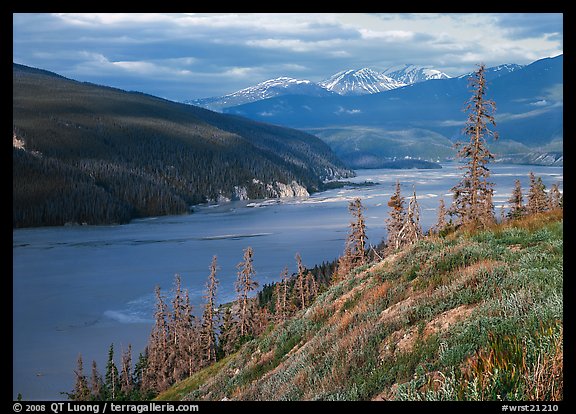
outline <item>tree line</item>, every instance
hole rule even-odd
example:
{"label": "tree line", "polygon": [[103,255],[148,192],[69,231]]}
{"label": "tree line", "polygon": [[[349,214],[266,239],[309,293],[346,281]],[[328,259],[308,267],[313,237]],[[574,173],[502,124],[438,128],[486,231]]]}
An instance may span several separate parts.
{"label": "tree line", "polygon": [[386,239],[376,246],[371,246],[368,241],[362,201],[359,197],[349,203],[348,208],[351,218],[342,256],[334,261],[306,269],[298,252],[295,257],[298,271],[290,276],[286,267],[280,273],[280,281],[264,287],[258,294],[254,294],[259,285],[255,278],[254,251],[250,246],[245,249],[242,261],[237,264],[236,298],[232,303],[217,305],[218,270],[217,257],[213,256],[206,286],[202,316],[198,319],[194,316],[187,291],[182,289],[180,276],[176,275],[170,305],[158,286],[155,291],[156,299],[155,321],[147,346],[132,369],[131,346],[122,355],[122,365],[120,371],[114,366],[112,344],[105,376],[101,378],[94,361],[90,378],[84,374],[82,357],[78,358],[75,389],[66,395],[73,400],[94,399],[147,399],[167,389],[175,383],[237,351],[242,344],[260,335],[272,324],[280,324],[307,308],[328,287],[354,275],[353,270],[393,254],[429,236],[443,237],[459,228],[486,228],[507,220],[517,220],[525,216],[563,208],[563,196],[556,183],[547,191],[540,177],[530,173],[530,186],[525,197],[517,179],[508,204],[508,212],[501,210],[499,220],[495,214],[493,200],[493,184],[489,181],[490,171],[487,166],[493,156],[487,148],[485,137],[494,134],[488,127],[495,124],[493,115],[494,103],[484,98],[485,90],[484,68],[481,64],[471,81],[473,95],[466,107],[469,115],[465,131],[471,140],[460,147],[459,156],[466,161],[462,167],[465,171],[460,182],[452,188],[453,198],[451,205],[447,208],[442,198],[439,202],[437,222],[425,233],[420,222],[420,209],[414,188],[408,202],[402,194],[400,182],[396,181],[395,190],[388,203],[388,216],[384,222],[387,232]]}

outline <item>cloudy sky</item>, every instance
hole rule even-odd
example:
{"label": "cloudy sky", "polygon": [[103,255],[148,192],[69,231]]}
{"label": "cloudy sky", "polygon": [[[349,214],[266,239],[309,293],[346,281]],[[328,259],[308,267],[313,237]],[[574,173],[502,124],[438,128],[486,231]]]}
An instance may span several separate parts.
{"label": "cloudy sky", "polygon": [[479,62],[491,66],[506,63],[528,64],[538,59],[563,54],[563,15],[559,13],[505,13],[453,14],[273,13],[135,14],[72,14],[60,13],[46,14],[14,13],[13,18],[13,62],[53,71],[72,79],[143,92],[176,101],[224,95],[272,78],[283,76],[320,81],[341,70],[368,67],[378,70],[405,63],[430,66],[453,76],[471,72]]}

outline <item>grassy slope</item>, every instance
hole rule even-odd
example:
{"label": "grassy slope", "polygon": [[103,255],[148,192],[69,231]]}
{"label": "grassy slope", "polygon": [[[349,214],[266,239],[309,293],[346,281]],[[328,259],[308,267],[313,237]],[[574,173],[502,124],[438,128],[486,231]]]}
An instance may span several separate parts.
{"label": "grassy slope", "polygon": [[537,216],[482,232],[462,232],[442,238],[429,238],[382,261],[356,270],[348,279],[329,288],[306,310],[243,346],[237,353],[198,373],[158,397],[162,399],[222,400],[382,400],[461,400],[541,400],[562,399],[563,313],[563,224],[561,213]]}

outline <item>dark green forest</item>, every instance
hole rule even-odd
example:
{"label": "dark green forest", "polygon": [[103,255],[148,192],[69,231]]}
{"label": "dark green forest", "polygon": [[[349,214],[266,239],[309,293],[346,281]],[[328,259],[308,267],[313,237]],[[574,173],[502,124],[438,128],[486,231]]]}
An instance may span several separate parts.
{"label": "dark green forest", "polygon": [[310,193],[322,190],[325,181],[354,175],[321,140],[303,132],[248,120],[240,117],[225,115],[143,94],[71,80],[50,72],[13,63],[13,227],[61,225],[72,223],[102,224],[125,223],[134,218],[160,215],[188,213],[192,205],[220,199],[280,197],[285,194],[287,188],[304,188]]}

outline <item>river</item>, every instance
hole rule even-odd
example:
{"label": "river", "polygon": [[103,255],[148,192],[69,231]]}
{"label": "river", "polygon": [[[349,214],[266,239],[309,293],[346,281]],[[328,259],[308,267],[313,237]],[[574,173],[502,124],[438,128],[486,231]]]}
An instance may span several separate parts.
{"label": "river", "polygon": [[[152,324],[155,285],[159,285],[166,294],[171,289],[175,274],[181,275],[183,287],[189,289],[191,300],[199,313],[212,255],[217,255],[220,268],[217,276],[220,281],[218,302],[233,300],[237,264],[242,260],[243,250],[250,245],[254,250],[254,264],[260,286],[279,280],[282,269],[287,265],[291,273],[296,270],[294,255],[299,252],[306,267],[332,260],[342,253],[350,219],[347,209],[348,202],[357,197],[361,197],[365,210],[369,243],[378,244],[385,236],[384,220],[388,215],[387,205],[397,179],[401,183],[403,195],[407,200],[415,189],[421,210],[421,223],[425,230],[435,223],[439,199],[443,197],[447,207],[451,201],[450,189],[459,182],[462,172],[455,163],[436,170],[358,170],[354,182],[372,181],[377,185],[349,187],[322,192],[304,198],[234,202],[218,205],[195,207],[194,214],[140,219],[125,225],[60,227],[18,229],[13,231],[13,399],[20,393],[25,400],[65,400],[61,392],[73,390],[77,356],[82,354],[85,374],[89,375],[92,360],[96,360],[100,373],[104,374],[109,345],[114,342],[116,358],[131,343],[134,361],[146,344]],[[491,178],[495,185],[494,201],[498,217],[500,206],[508,200],[516,178],[521,179],[523,194],[527,194],[530,170],[540,177],[548,189],[553,183],[563,188],[563,167],[548,167],[496,164],[491,167]]]}

